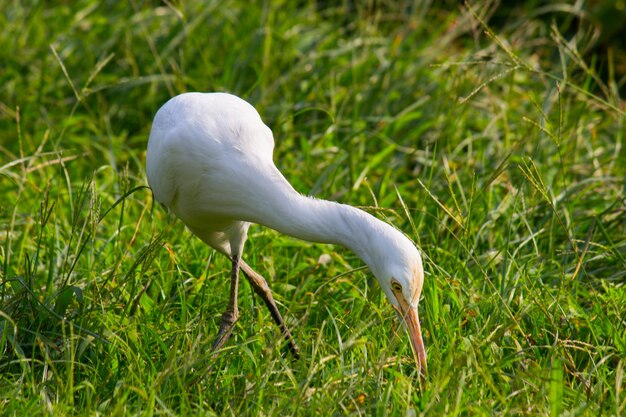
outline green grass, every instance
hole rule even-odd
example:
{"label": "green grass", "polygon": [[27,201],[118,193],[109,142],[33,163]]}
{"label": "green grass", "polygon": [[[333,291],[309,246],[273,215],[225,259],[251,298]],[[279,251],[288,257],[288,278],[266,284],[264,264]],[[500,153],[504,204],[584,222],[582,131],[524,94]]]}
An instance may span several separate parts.
{"label": "green grass", "polygon": [[[404,7],[383,3],[323,8],[312,2],[274,2],[258,7],[235,1],[180,2],[80,2],[0,2],[0,352],[0,415],[549,415],[626,415],[626,177],[624,84],[610,60],[582,58],[593,29],[577,6],[549,11],[532,2],[491,23],[493,6],[424,3]],[[252,102],[276,135],[275,163],[300,192],[359,206],[405,231],[422,248],[427,272],[420,312],[429,358],[429,378],[420,382],[412,360],[409,343],[374,279],[357,257],[343,248],[299,242],[262,227],[252,227],[245,254],[248,263],[265,275],[303,353],[300,361],[283,354],[279,331],[246,282],[241,289],[241,316],[230,342],[216,359],[208,353],[228,298],[229,265],[153,201],[145,179],[145,152],[152,116],[171,95],[187,91],[230,91]],[[331,255],[328,266],[317,263],[321,254]]]}

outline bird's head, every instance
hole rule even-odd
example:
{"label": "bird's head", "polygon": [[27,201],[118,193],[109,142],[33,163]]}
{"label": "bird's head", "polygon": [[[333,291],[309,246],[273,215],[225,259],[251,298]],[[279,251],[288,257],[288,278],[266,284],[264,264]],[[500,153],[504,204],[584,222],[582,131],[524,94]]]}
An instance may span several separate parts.
{"label": "bird's head", "polygon": [[384,259],[380,259],[373,271],[379,282],[387,298],[407,327],[417,368],[424,376],[427,368],[426,356],[418,313],[418,305],[423,285],[424,275],[421,257],[419,251],[407,237],[394,234],[394,238],[385,251]]}

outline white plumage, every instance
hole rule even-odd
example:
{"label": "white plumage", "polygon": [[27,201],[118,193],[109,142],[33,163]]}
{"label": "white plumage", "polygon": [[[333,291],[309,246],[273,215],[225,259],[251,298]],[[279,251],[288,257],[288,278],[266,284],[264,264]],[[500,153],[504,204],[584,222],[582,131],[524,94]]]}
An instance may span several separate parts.
{"label": "white plumage", "polygon": [[238,274],[240,266],[255,290],[264,300],[285,335],[293,352],[297,355],[297,349],[273,301],[266,282],[241,259],[250,223],[257,223],[307,241],[338,244],[353,250],[369,267],[378,280],[388,299],[407,323],[418,368],[425,371],[426,359],[417,312],[417,306],[423,283],[423,270],[420,254],[411,241],[395,228],[360,210],[350,206],[303,196],[292,187],[273,163],[274,138],[271,131],[262,121],[256,110],[247,102],[233,95],[222,93],[187,93],[172,98],[156,113],[149,140],[147,158],[147,176],[156,200],[168,207],[196,235],[209,245],[228,256],[233,262],[231,281],[231,298],[214,347],[220,347],[227,340],[238,316],[237,305]]}

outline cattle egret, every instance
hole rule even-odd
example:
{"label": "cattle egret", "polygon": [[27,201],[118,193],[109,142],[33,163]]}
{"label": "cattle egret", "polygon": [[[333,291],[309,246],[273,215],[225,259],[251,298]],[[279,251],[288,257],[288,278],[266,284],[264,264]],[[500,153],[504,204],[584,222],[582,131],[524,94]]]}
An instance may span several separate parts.
{"label": "cattle egret", "polygon": [[210,246],[230,258],[232,262],[230,297],[228,306],[222,317],[214,350],[225,344],[238,317],[237,299],[239,270],[243,271],[255,291],[264,301],[287,341],[292,352],[298,357],[298,349],[276,306],[267,282],[241,258],[249,227],[253,223],[266,226],[288,235],[308,241],[341,245],[353,251],[366,263],[379,282],[387,298],[407,325],[417,369],[426,372],[426,357],[418,314],[418,305],[423,283],[423,268],[419,251],[405,235],[390,225],[359,209],[339,203],[303,196],[294,189],[273,163],[274,140],[272,132],[263,122],[253,106],[236,96],[224,93],[185,93],[171,99],[159,109],[154,119],[147,150],[147,178],[156,200],[171,210],[197,236]]}

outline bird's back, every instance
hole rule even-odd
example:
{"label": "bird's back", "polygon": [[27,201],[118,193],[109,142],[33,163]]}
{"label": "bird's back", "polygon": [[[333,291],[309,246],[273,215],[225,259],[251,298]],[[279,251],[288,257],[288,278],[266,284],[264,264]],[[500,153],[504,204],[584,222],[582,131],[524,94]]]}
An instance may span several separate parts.
{"label": "bird's back", "polygon": [[237,151],[257,155],[262,158],[271,160],[274,144],[271,130],[264,124],[255,108],[247,102],[236,96],[225,93],[185,93],[172,98],[161,107],[155,116],[153,123],[148,146],[148,153],[151,148],[166,146],[177,146],[182,140],[195,141],[195,143],[185,143],[187,147],[197,145],[216,156]]}

